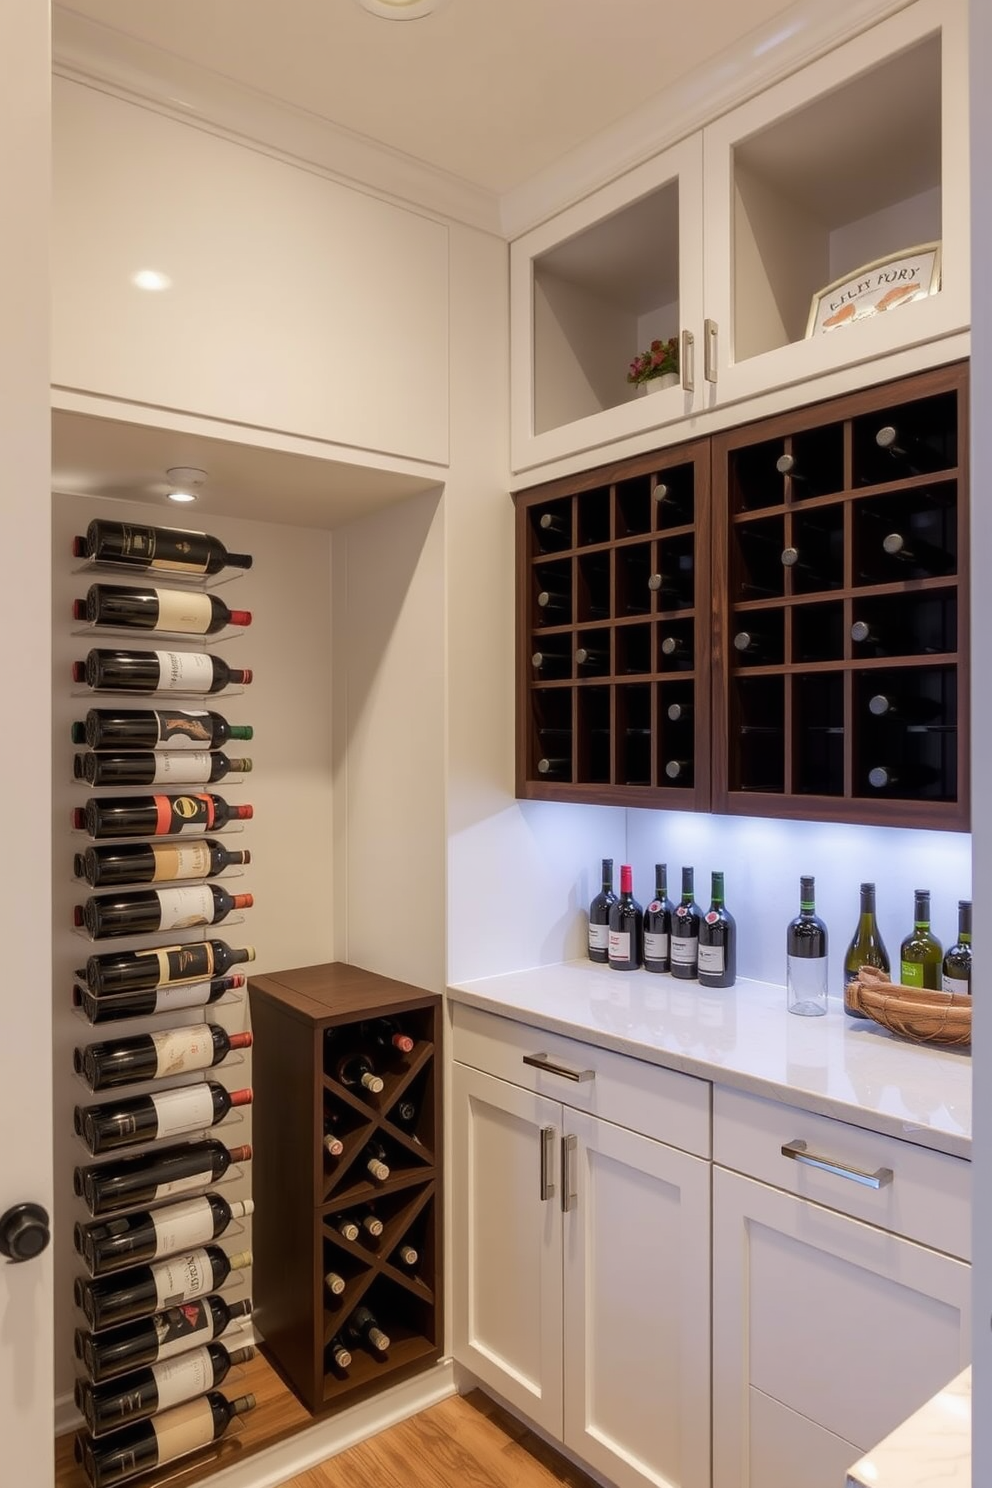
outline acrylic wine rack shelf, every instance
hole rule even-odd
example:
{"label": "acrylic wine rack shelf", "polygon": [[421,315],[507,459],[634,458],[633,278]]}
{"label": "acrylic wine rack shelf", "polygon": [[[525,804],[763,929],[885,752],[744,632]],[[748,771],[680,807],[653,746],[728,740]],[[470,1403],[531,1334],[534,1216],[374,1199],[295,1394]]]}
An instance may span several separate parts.
{"label": "acrylic wine rack shelf", "polygon": [[517,795],[523,797],[958,829],[968,826],[968,599],[967,366],[957,364],[517,494]]}

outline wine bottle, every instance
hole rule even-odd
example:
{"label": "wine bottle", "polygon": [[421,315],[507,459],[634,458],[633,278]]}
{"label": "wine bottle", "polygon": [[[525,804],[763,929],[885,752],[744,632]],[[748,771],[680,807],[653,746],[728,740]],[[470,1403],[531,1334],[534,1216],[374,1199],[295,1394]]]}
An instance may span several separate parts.
{"label": "wine bottle", "polygon": [[812,589],[825,589],[831,587],[831,580],[822,568],[811,562],[796,546],[788,546],[781,551],[781,564],[795,574],[804,576],[806,584]]}
{"label": "wine bottle", "polygon": [[698,933],[697,972],[700,985],[715,988],[726,988],[734,985],[736,980],[736,922],[725,906],[724,872],[713,872],[711,876],[711,906],[700,920]]}
{"label": "wine bottle", "polygon": [[613,858],[602,859],[601,872],[601,890],[591,901],[588,914],[587,952],[589,960],[600,963],[607,963],[609,959],[609,918],[611,907],[617,902],[613,889]]}
{"label": "wine bottle", "polygon": [[98,939],[149,933],[220,923],[231,913],[253,907],[252,893],[231,894],[218,885],[204,883],[180,887],[173,887],[89,897],[82,907],[82,921],[91,937]]}
{"label": "wine bottle", "polygon": [[808,478],[802,470],[793,454],[783,453],[776,461],[776,471],[783,476],[790,476],[794,482],[808,483]]}
{"label": "wine bottle", "polygon": [[932,472],[947,464],[937,449],[918,437],[893,425],[886,425],[876,431],[875,444],[894,460],[906,474],[914,475]]}
{"label": "wine bottle", "polygon": [[163,751],[116,754],[95,752],[77,753],[74,758],[74,777],[94,786],[170,784],[175,785],[214,783],[232,772],[242,774],[252,772],[252,759],[243,757],[230,758],[222,752]]}
{"label": "wine bottle", "polygon": [[401,1264],[412,1270],[417,1265],[419,1258],[417,1250],[411,1245],[404,1243],[399,1246],[396,1252],[396,1256]]}
{"label": "wine bottle", "polygon": [[856,979],[862,966],[867,966],[889,974],[890,960],[876,922],[876,899],[874,883],[862,883],[860,887],[860,917],[856,930],[845,955],[844,968],[845,1010],[849,1016],[863,1018],[869,1016],[851,1005],[846,996],[847,983]]}
{"label": "wine bottle", "polygon": [[84,808],[75,808],[72,817],[73,826],[98,840],[134,836],[167,836],[219,830],[230,821],[252,819],[252,805],[231,805],[221,797],[213,794],[138,796],[89,800]]}
{"label": "wine bottle", "polygon": [[199,841],[181,845],[145,843],[92,846],[74,856],[74,870],[77,878],[83,879],[92,887],[107,887],[125,884],[165,882],[182,879],[200,880],[217,876],[229,867],[248,865],[251,861],[250,850],[227,850],[221,842],[205,837]]}
{"label": "wine bottle", "polygon": [[571,525],[569,520],[560,514],[549,512],[542,512],[538,518],[537,526],[542,533],[550,533],[560,537],[571,537]]}
{"label": "wine bottle", "polygon": [[565,677],[571,675],[571,660],[569,655],[554,651],[542,650],[535,650],[531,656],[531,663],[534,669],[546,673],[548,678]]}
{"label": "wine bottle", "polygon": [[689,658],[690,648],[684,640],[678,637],[669,635],[662,638],[660,645],[661,655],[667,659]]}
{"label": "wine bottle", "polygon": [[390,1017],[380,1017],[371,1021],[360,1023],[359,1036],[375,1048],[387,1052],[411,1053],[415,1046],[415,1041],[409,1033],[405,1032],[398,1020]]}
{"label": "wine bottle", "polygon": [[693,771],[693,760],[671,759],[665,762],[665,775],[671,781],[682,784],[691,784]]}
{"label": "wine bottle", "polygon": [[346,1373],[352,1362],[352,1355],[339,1335],[335,1335],[328,1346],[328,1352],[332,1367],[341,1374]]}
{"label": "wine bottle", "polygon": [[687,492],[684,499],[668,483],[658,480],[652,493],[653,499],[662,510],[665,526],[688,524],[692,522],[691,493]]}
{"label": "wine bottle", "polygon": [[253,1409],[256,1403],[254,1395],[248,1394],[230,1400],[218,1391],[212,1391],[198,1399],[171,1408],[153,1419],[136,1423],[97,1440],[81,1433],[75,1439],[76,1460],[83,1466],[92,1488],[109,1488],[206,1447],[223,1435],[233,1419]]}
{"label": "wine bottle", "polygon": [[643,953],[645,970],[655,973],[663,973],[671,970],[670,947],[671,921],[673,906],[667,894],[667,864],[657,864],[655,868],[655,896],[645,909],[644,917]]}
{"label": "wine bottle", "polygon": [[603,674],[608,673],[610,669],[610,654],[608,648],[600,648],[578,647],[575,652],[575,660],[578,666],[588,671]]}
{"label": "wine bottle", "polygon": [[342,1213],[332,1216],[330,1223],[342,1237],[351,1242],[357,1241],[360,1233],[359,1224],[351,1213]]}
{"label": "wine bottle", "polygon": [[770,662],[773,648],[770,638],[755,630],[745,629],[736,633],[733,638],[733,645],[738,654],[760,662]]}
{"label": "wine bottle", "polygon": [[972,937],[972,901],[959,901],[958,910],[958,940],[949,948],[944,957],[942,967],[942,987],[944,991],[956,994],[971,995]]}
{"label": "wine bottle", "polygon": [[95,691],[152,693],[171,690],[207,694],[215,693],[230,685],[248,685],[253,679],[252,670],[231,668],[222,659],[209,653],[166,651],[142,651],[90,649],[85,661],[73,663],[73,681],[84,682]]}
{"label": "wine bottle", "polygon": [[368,1142],[363,1150],[360,1160],[365,1169],[374,1181],[380,1183],[384,1182],[390,1177],[390,1169],[386,1161],[388,1155],[382,1143],[374,1138]]}
{"label": "wine bottle", "polygon": [[244,610],[232,610],[218,596],[187,589],[138,588],[100,583],[89,586],[85,599],[75,600],[73,608],[74,618],[99,627],[153,630],[204,635],[213,634],[230,625],[244,627],[252,622],[251,612]]}
{"label": "wine bottle", "polygon": [[412,1135],[417,1124],[418,1108],[414,1101],[407,1099],[401,1099],[390,1113],[390,1119],[405,1131]]}
{"label": "wine bottle", "polygon": [[672,975],[680,979],[695,979],[698,971],[698,953],[701,910],[694,900],[694,870],[690,867],[682,867],[682,890],[680,902],[672,914],[670,949]]}
{"label": "wine bottle", "polygon": [[88,990],[98,995],[157,988],[209,978],[225,973],[231,966],[255,960],[255,949],[250,946],[235,950],[219,940],[208,940],[203,942],[126,952],[111,952],[90,956],[87,960],[85,974]]}
{"label": "wine bottle", "polygon": [[643,963],[643,916],[641,907],[632,895],[632,869],[630,865],[620,865],[620,895],[618,900],[611,905],[609,913],[609,934],[608,957],[610,968],[619,971],[634,971]]}
{"label": "wine bottle", "polygon": [[213,1341],[201,1345],[175,1358],[142,1368],[111,1382],[96,1385],[78,1378],[75,1383],[75,1403],[93,1436],[99,1437],[130,1423],[148,1418],[161,1411],[195,1398],[223,1383],[231,1368],[254,1359],[256,1351],[251,1344],[230,1351],[221,1343]]}
{"label": "wine bottle", "polygon": [[[141,1367],[181,1354],[226,1332],[231,1323],[251,1316],[252,1306],[248,1299],[230,1304],[218,1295],[194,1296],[186,1301],[183,1288],[192,1284],[201,1293],[204,1285],[218,1287],[230,1272],[252,1264],[250,1251],[228,1258],[218,1246],[211,1246],[150,1267],[138,1267],[117,1277],[116,1304],[135,1320],[94,1334],[82,1329],[75,1330],[75,1351],[94,1383],[102,1383]],[[77,1278],[76,1290],[112,1288],[110,1281],[91,1282]],[[143,1284],[130,1280],[141,1272],[167,1272],[170,1278],[145,1278]],[[167,1302],[156,1300],[162,1292],[171,1299]]]}
{"label": "wine bottle", "polygon": [[229,1033],[221,1026],[202,1023],[98,1043],[75,1049],[73,1059],[75,1072],[85,1078],[90,1089],[95,1092],[140,1081],[160,1079],[177,1074],[207,1069],[217,1065],[233,1050],[251,1047],[254,1039],[251,1032]]}
{"label": "wine bottle", "polygon": [[338,1272],[330,1271],[325,1274],[324,1279],[325,1288],[331,1299],[335,1301],[345,1291],[346,1285],[345,1279]]}
{"label": "wine bottle", "polygon": [[556,757],[541,757],[537,763],[537,770],[540,775],[548,778],[561,779],[569,777],[571,773],[571,757],[558,756]]}
{"label": "wine bottle", "polygon": [[381,1077],[376,1074],[374,1066],[369,1056],[364,1051],[351,1051],[339,1057],[333,1067],[334,1077],[343,1085],[349,1088],[363,1090],[373,1094],[380,1094],[384,1088],[384,1083]]}
{"label": "wine bottle", "polygon": [[140,1263],[158,1259],[189,1247],[207,1243],[223,1234],[234,1220],[250,1215],[255,1207],[252,1200],[227,1201],[218,1194],[210,1193],[151,1211],[142,1211],[87,1225],[76,1222],[74,1229],[75,1248],[84,1260],[92,1277],[101,1277]]}
{"label": "wine bottle", "polygon": [[800,881],[800,914],[790,922],[787,931],[787,1006],[789,1012],[802,1016],[816,1016],[827,1013],[828,979],[828,937],[826,924],[815,914],[815,882],[813,877],[803,876]]}
{"label": "wine bottle", "polygon": [[91,1154],[96,1156],[130,1146],[207,1129],[220,1123],[232,1109],[252,1103],[253,1093],[249,1087],[229,1092],[220,1082],[207,1081],[172,1089],[87,1107],[76,1106],[74,1112],[74,1131],[82,1138]]}
{"label": "wine bottle", "polygon": [[660,572],[655,572],[650,575],[647,581],[647,588],[653,593],[657,594],[662,608],[676,608],[681,601],[683,592],[674,577]]}
{"label": "wine bottle", "polygon": [[342,1155],[344,1150],[344,1143],[342,1139],[334,1130],[337,1120],[332,1116],[325,1116],[324,1125],[323,1148],[326,1155],[332,1158],[336,1158]]}
{"label": "wine bottle", "polygon": [[249,569],[253,561],[250,555],[229,552],[217,538],[205,533],[152,525],[142,526],[96,518],[88,524],[85,537],[75,537],[73,545],[73,554],[95,562],[126,566],[138,569],[205,575],[217,574],[226,566]]}
{"label": "wine bottle", "polygon": [[887,765],[872,766],[868,774],[868,783],[874,790],[893,790],[903,794],[922,789],[940,778],[940,771],[934,767],[923,764],[902,765],[897,768]]}
{"label": "wine bottle", "polygon": [[549,589],[542,589],[537,596],[537,604],[545,616],[563,615],[571,613],[571,603],[569,594]]}
{"label": "wine bottle", "polygon": [[91,1214],[99,1218],[118,1209],[150,1204],[208,1187],[222,1177],[230,1165],[252,1160],[252,1147],[246,1144],[229,1149],[215,1137],[198,1142],[182,1143],[141,1154],[129,1154],[106,1163],[75,1168],[73,1178],[75,1194],[84,1198]]}
{"label": "wine bottle", "polygon": [[76,985],[73,998],[91,1024],[135,1018],[187,1008],[205,1007],[217,1001],[229,991],[242,987],[246,981],[243,976],[235,975],[211,980],[177,984],[132,992],[118,992],[106,995],[93,994],[88,988]]}
{"label": "wine bottle", "polygon": [[668,719],[672,722],[688,722],[691,717],[692,709],[691,704],[685,703],[674,702],[668,705],[666,712]]}
{"label": "wine bottle", "polygon": [[83,724],[73,724],[73,742],[86,744],[93,750],[118,749],[142,749],[160,751],[200,751],[217,749],[234,740],[249,740],[253,738],[253,727],[246,725],[232,725],[219,713],[208,710],[163,710],[89,709]]}
{"label": "wine bottle", "polygon": [[915,890],[914,928],[902,943],[900,954],[900,980],[904,985],[935,989],[940,986],[943,955],[943,948],[930,931],[930,891]]}
{"label": "wine bottle", "polygon": [[360,1239],[376,1241],[381,1237],[384,1228],[383,1223],[373,1211],[369,1210],[362,1217],[360,1221]]}
{"label": "wine bottle", "polygon": [[345,1329],[345,1337],[352,1345],[363,1345],[375,1354],[384,1355],[389,1349],[391,1340],[379,1327],[375,1317],[366,1306],[358,1307],[349,1319]]}

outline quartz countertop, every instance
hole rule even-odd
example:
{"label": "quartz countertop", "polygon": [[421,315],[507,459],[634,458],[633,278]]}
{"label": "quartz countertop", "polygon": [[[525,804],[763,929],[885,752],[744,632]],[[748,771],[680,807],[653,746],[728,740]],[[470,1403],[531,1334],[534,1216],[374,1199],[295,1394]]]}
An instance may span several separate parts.
{"label": "quartz countertop", "polygon": [[740,979],[734,988],[717,990],[643,971],[621,973],[583,959],[454,984],[449,989],[450,999],[718,1083],[762,1095],[963,1158],[971,1158],[971,1056],[958,1050],[912,1044],[871,1022],[848,1018],[840,1001],[831,999],[827,1015],[813,1018],[788,1014],[784,987]]}
{"label": "quartz countertop", "polygon": [[969,1367],[852,1467],[847,1476],[847,1488],[930,1488],[939,1483],[944,1488],[971,1488],[971,1371]]}

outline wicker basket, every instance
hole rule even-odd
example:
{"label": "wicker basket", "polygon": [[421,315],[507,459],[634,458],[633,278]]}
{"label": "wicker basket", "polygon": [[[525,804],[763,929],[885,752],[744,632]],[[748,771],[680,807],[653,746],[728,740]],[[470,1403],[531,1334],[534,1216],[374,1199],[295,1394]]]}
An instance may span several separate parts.
{"label": "wicker basket", "polygon": [[848,983],[845,992],[845,1007],[862,1013],[896,1034],[916,1042],[967,1048],[971,1042],[971,996],[894,984],[885,973],[864,966],[856,979]]}

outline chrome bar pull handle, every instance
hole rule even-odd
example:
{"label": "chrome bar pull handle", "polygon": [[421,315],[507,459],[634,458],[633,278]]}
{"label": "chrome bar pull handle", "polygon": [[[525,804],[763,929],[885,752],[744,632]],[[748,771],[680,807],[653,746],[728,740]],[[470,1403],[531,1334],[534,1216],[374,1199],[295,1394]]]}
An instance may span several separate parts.
{"label": "chrome bar pull handle", "polygon": [[693,333],[685,328],[682,333],[682,355],[681,359],[682,379],[682,387],[685,392],[692,393],[695,387],[694,374],[694,353],[695,339]]}
{"label": "chrome bar pull handle", "polygon": [[552,1199],[556,1191],[553,1179],[553,1155],[555,1135],[555,1127],[543,1127],[540,1133],[540,1198],[542,1202]]}
{"label": "chrome bar pull handle", "polygon": [[523,1063],[573,1082],[584,1082],[593,1080],[595,1076],[595,1071],[590,1069],[576,1070],[566,1066],[552,1062],[548,1053],[541,1052],[535,1054],[522,1056]]}
{"label": "chrome bar pull handle", "polygon": [[808,1152],[806,1142],[799,1138],[783,1145],[781,1149],[782,1155],[798,1162],[849,1180],[876,1190],[886,1186],[893,1181],[893,1170],[883,1167],[871,1173],[848,1166]]}
{"label": "chrome bar pull handle", "polygon": [[707,318],[704,322],[704,376],[707,381],[715,385],[717,381],[718,371],[718,326],[715,320]]}
{"label": "chrome bar pull handle", "polygon": [[567,1213],[572,1207],[574,1202],[577,1198],[577,1192],[574,1186],[574,1166],[573,1159],[576,1152],[578,1139],[575,1134],[562,1136],[562,1173],[561,1206],[562,1212]]}

